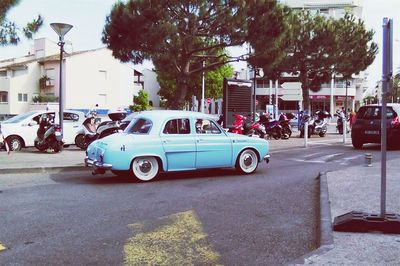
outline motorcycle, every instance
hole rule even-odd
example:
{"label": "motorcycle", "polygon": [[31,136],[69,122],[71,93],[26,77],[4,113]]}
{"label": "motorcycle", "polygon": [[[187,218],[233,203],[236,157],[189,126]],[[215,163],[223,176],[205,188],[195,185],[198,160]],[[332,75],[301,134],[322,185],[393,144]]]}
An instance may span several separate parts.
{"label": "motorcycle", "polygon": [[61,127],[57,124],[52,123],[45,113],[39,120],[39,126],[36,139],[34,141],[34,146],[40,151],[44,151],[50,148],[52,148],[56,153],[61,151],[63,147],[64,143],[62,140],[61,131]]}
{"label": "motorcycle", "polygon": [[326,135],[328,123],[331,116],[328,111],[317,111],[314,116],[311,116],[306,114],[302,115],[300,122],[299,128],[300,134],[300,138],[304,137],[304,127],[306,122],[308,122],[308,138],[310,138],[313,134],[321,136],[319,137],[323,137]]}
{"label": "motorcycle", "polygon": [[249,136],[253,136],[255,135],[261,137],[259,138],[264,138],[266,134],[265,128],[263,125],[256,121],[252,123],[251,122],[247,122],[248,117],[238,114],[234,114],[235,119],[233,123],[233,127],[229,129],[229,132],[246,135]]}
{"label": "motorcycle", "polygon": [[122,131],[121,127],[121,121],[126,117],[127,113],[126,111],[117,111],[108,113],[108,117],[112,120],[110,121],[106,121],[99,123],[101,124],[96,125],[96,114],[92,113],[87,116],[82,125],[82,129],[81,130],[76,137],[75,140],[76,145],[80,148],[86,150],[90,143],[97,139],[100,139],[112,134]]}
{"label": "motorcycle", "polygon": [[278,139],[282,138],[282,127],[279,122],[279,121],[272,119],[271,120],[267,114],[262,114],[261,113],[259,122],[265,127],[266,135],[270,138]]}
{"label": "motorcycle", "polygon": [[279,118],[279,124],[281,125],[282,129],[282,139],[287,139],[291,137],[292,133],[291,124],[290,126],[290,121],[294,116],[294,115],[290,113],[287,114],[283,113],[282,112]]}

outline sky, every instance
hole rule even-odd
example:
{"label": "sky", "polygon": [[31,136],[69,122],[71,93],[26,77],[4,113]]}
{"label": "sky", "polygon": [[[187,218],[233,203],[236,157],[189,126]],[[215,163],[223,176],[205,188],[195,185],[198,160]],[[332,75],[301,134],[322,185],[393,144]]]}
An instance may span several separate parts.
{"label": "sky", "polygon": [[[57,43],[59,36],[50,28],[50,23],[57,22],[69,23],[74,27],[65,35],[65,40],[72,43],[73,51],[80,51],[98,48],[106,46],[101,41],[101,35],[105,22],[106,16],[110,13],[112,5],[117,1],[115,0],[21,0],[20,4],[12,9],[8,14],[7,18],[11,21],[15,21],[19,26],[23,26],[39,14],[44,18],[44,24],[40,30],[34,37],[39,38],[45,37]],[[367,29],[371,29],[375,31],[374,40],[378,44],[379,52],[373,64],[367,69],[368,75],[368,87],[375,87],[376,82],[380,80],[382,75],[382,56],[381,52],[382,36],[382,22],[384,17],[393,18],[394,25],[393,60],[393,66],[394,70],[400,67],[400,18],[400,0],[363,0],[363,18]],[[32,42],[21,38],[22,42],[17,46],[0,47],[0,60],[23,56],[29,52]],[[243,50],[238,48],[230,51],[235,55],[243,54]],[[243,68],[247,65],[243,62],[242,63],[233,65],[236,70]],[[151,63],[145,63],[143,67],[151,67]]]}

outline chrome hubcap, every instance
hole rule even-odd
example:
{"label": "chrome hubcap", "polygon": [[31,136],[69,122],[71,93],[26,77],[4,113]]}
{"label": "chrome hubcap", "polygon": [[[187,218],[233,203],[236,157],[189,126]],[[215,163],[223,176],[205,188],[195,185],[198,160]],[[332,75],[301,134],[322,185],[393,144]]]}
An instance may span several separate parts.
{"label": "chrome hubcap", "polygon": [[149,161],[145,160],[143,162],[142,160],[139,164],[139,168],[142,173],[146,173],[150,172],[151,168],[151,163]]}
{"label": "chrome hubcap", "polygon": [[243,162],[246,167],[247,167],[251,166],[253,162],[253,157],[252,159],[251,155],[248,154],[244,156]]}

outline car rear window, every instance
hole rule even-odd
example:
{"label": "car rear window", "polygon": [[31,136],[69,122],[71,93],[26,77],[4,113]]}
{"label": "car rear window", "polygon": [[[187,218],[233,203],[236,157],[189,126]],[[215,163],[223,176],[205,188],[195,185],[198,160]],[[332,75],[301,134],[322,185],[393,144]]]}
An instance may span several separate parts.
{"label": "car rear window", "polygon": [[150,120],[142,118],[134,118],[127,127],[124,132],[126,133],[135,134],[148,134],[152,126],[152,122]]}
{"label": "car rear window", "polygon": [[[381,106],[367,106],[365,107],[361,107],[357,114],[357,119],[365,119],[370,120],[377,119],[381,119]],[[387,106],[387,118],[390,119],[394,117],[396,113],[391,106]]]}

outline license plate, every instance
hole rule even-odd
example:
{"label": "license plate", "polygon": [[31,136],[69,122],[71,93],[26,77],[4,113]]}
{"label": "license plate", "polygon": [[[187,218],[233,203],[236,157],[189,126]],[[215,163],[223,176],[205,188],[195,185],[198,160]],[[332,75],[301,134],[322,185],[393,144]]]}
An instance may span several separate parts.
{"label": "license plate", "polygon": [[379,135],[380,133],[380,131],[375,131],[377,130],[373,131],[375,130],[367,130],[366,129],[365,134],[370,135]]}

